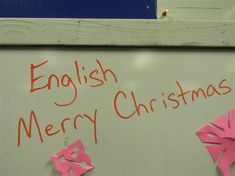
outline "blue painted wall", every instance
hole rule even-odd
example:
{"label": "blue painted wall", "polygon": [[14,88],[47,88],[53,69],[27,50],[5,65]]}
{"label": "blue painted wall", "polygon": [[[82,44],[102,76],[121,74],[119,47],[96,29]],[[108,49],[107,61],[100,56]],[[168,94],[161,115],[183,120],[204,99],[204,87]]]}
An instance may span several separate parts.
{"label": "blue painted wall", "polygon": [[0,0],[0,17],[20,17],[43,18],[131,18],[148,19],[152,19],[156,18],[155,5],[155,0]]}

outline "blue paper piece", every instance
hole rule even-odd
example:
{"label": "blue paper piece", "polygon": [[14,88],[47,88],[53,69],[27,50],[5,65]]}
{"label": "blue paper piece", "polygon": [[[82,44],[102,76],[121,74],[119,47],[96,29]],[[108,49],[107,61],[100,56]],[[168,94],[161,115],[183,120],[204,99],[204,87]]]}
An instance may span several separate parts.
{"label": "blue paper piece", "polygon": [[0,17],[16,17],[39,18],[110,18],[143,19],[152,19],[156,18],[156,13],[155,0],[52,0],[5,0],[0,2]]}

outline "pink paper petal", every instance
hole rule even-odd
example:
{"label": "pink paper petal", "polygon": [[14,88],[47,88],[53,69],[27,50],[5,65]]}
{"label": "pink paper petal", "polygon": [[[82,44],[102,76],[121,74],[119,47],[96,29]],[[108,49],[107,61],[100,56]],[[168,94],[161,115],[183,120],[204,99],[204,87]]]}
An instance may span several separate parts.
{"label": "pink paper petal", "polygon": [[220,146],[206,146],[207,149],[211,156],[215,163],[217,160],[218,160],[224,149],[224,146],[223,148],[220,144]]}
{"label": "pink paper petal", "polygon": [[230,121],[229,125],[231,130],[232,130],[233,134],[233,138],[235,139],[235,109],[234,109],[230,111],[229,114],[229,123]]}
{"label": "pink paper petal", "polygon": [[227,121],[227,117],[225,114],[221,116],[212,122],[212,124],[213,124],[218,127],[222,129],[226,129],[228,125]]}
{"label": "pink paper petal", "polygon": [[[93,166],[92,166],[90,157],[85,153],[85,149],[81,141],[80,140],[75,142],[66,148],[59,151],[49,159],[53,162],[56,169],[58,171],[61,173],[61,176],[79,176],[83,175],[90,170],[93,169]],[[84,164],[85,166],[82,165]]]}
{"label": "pink paper petal", "polygon": [[[218,163],[217,167],[218,167],[221,172],[223,176],[232,176],[231,170],[231,166],[235,163],[235,109],[234,109],[230,111],[229,110],[228,116],[224,115],[221,116],[215,120],[211,123],[213,125],[207,125],[197,131],[196,135],[197,134],[202,142],[206,144],[206,147],[211,156],[214,161]],[[209,144],[213,144],[214,145],[209,145]]]}

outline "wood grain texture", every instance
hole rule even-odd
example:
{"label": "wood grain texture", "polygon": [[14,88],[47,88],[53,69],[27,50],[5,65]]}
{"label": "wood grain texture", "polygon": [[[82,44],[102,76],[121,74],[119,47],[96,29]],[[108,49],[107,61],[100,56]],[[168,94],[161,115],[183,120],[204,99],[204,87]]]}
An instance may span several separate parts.
{"label": "wood grain texture", "polygon": [[93,19],[24,19],[0,18],[0,45],[81,45],[88,46],[86,45],[107,46],[190,46],[235,47],[235,21],[228,20],[226,21],[206,21],[169,20],[111,20],[105,19],[101,20]]}

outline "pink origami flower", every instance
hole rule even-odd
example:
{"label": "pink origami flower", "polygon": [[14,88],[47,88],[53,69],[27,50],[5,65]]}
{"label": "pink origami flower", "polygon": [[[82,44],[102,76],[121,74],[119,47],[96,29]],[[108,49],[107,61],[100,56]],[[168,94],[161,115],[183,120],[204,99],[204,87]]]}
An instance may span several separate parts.
{"label": "pink origami flower", "polygon": [[223,175],[224,176],[232,176],[231,170],[231,166],[235,163],[235,109],[231,110],[229,113],[221,116],[217,119],[212,122],[211,125],[207,125],[205,126],[197,132],[197,134],[202,142],[207,144],[206,147],[211,156],[215,163],[217,162],[217,166]]}
{"label": "pink origami flower", "polygon": [[85,153],[85,149],[83,145],[80,140],[78,141],[77,141],[66,148],[61,150],[51,157],[50,158],[53,163],[54,163],[56,170],[60,172],[61,174],[61,176],[80,176],[84,174],[90,170],[94,168],[93,167],[91,163],[90,157]]}

